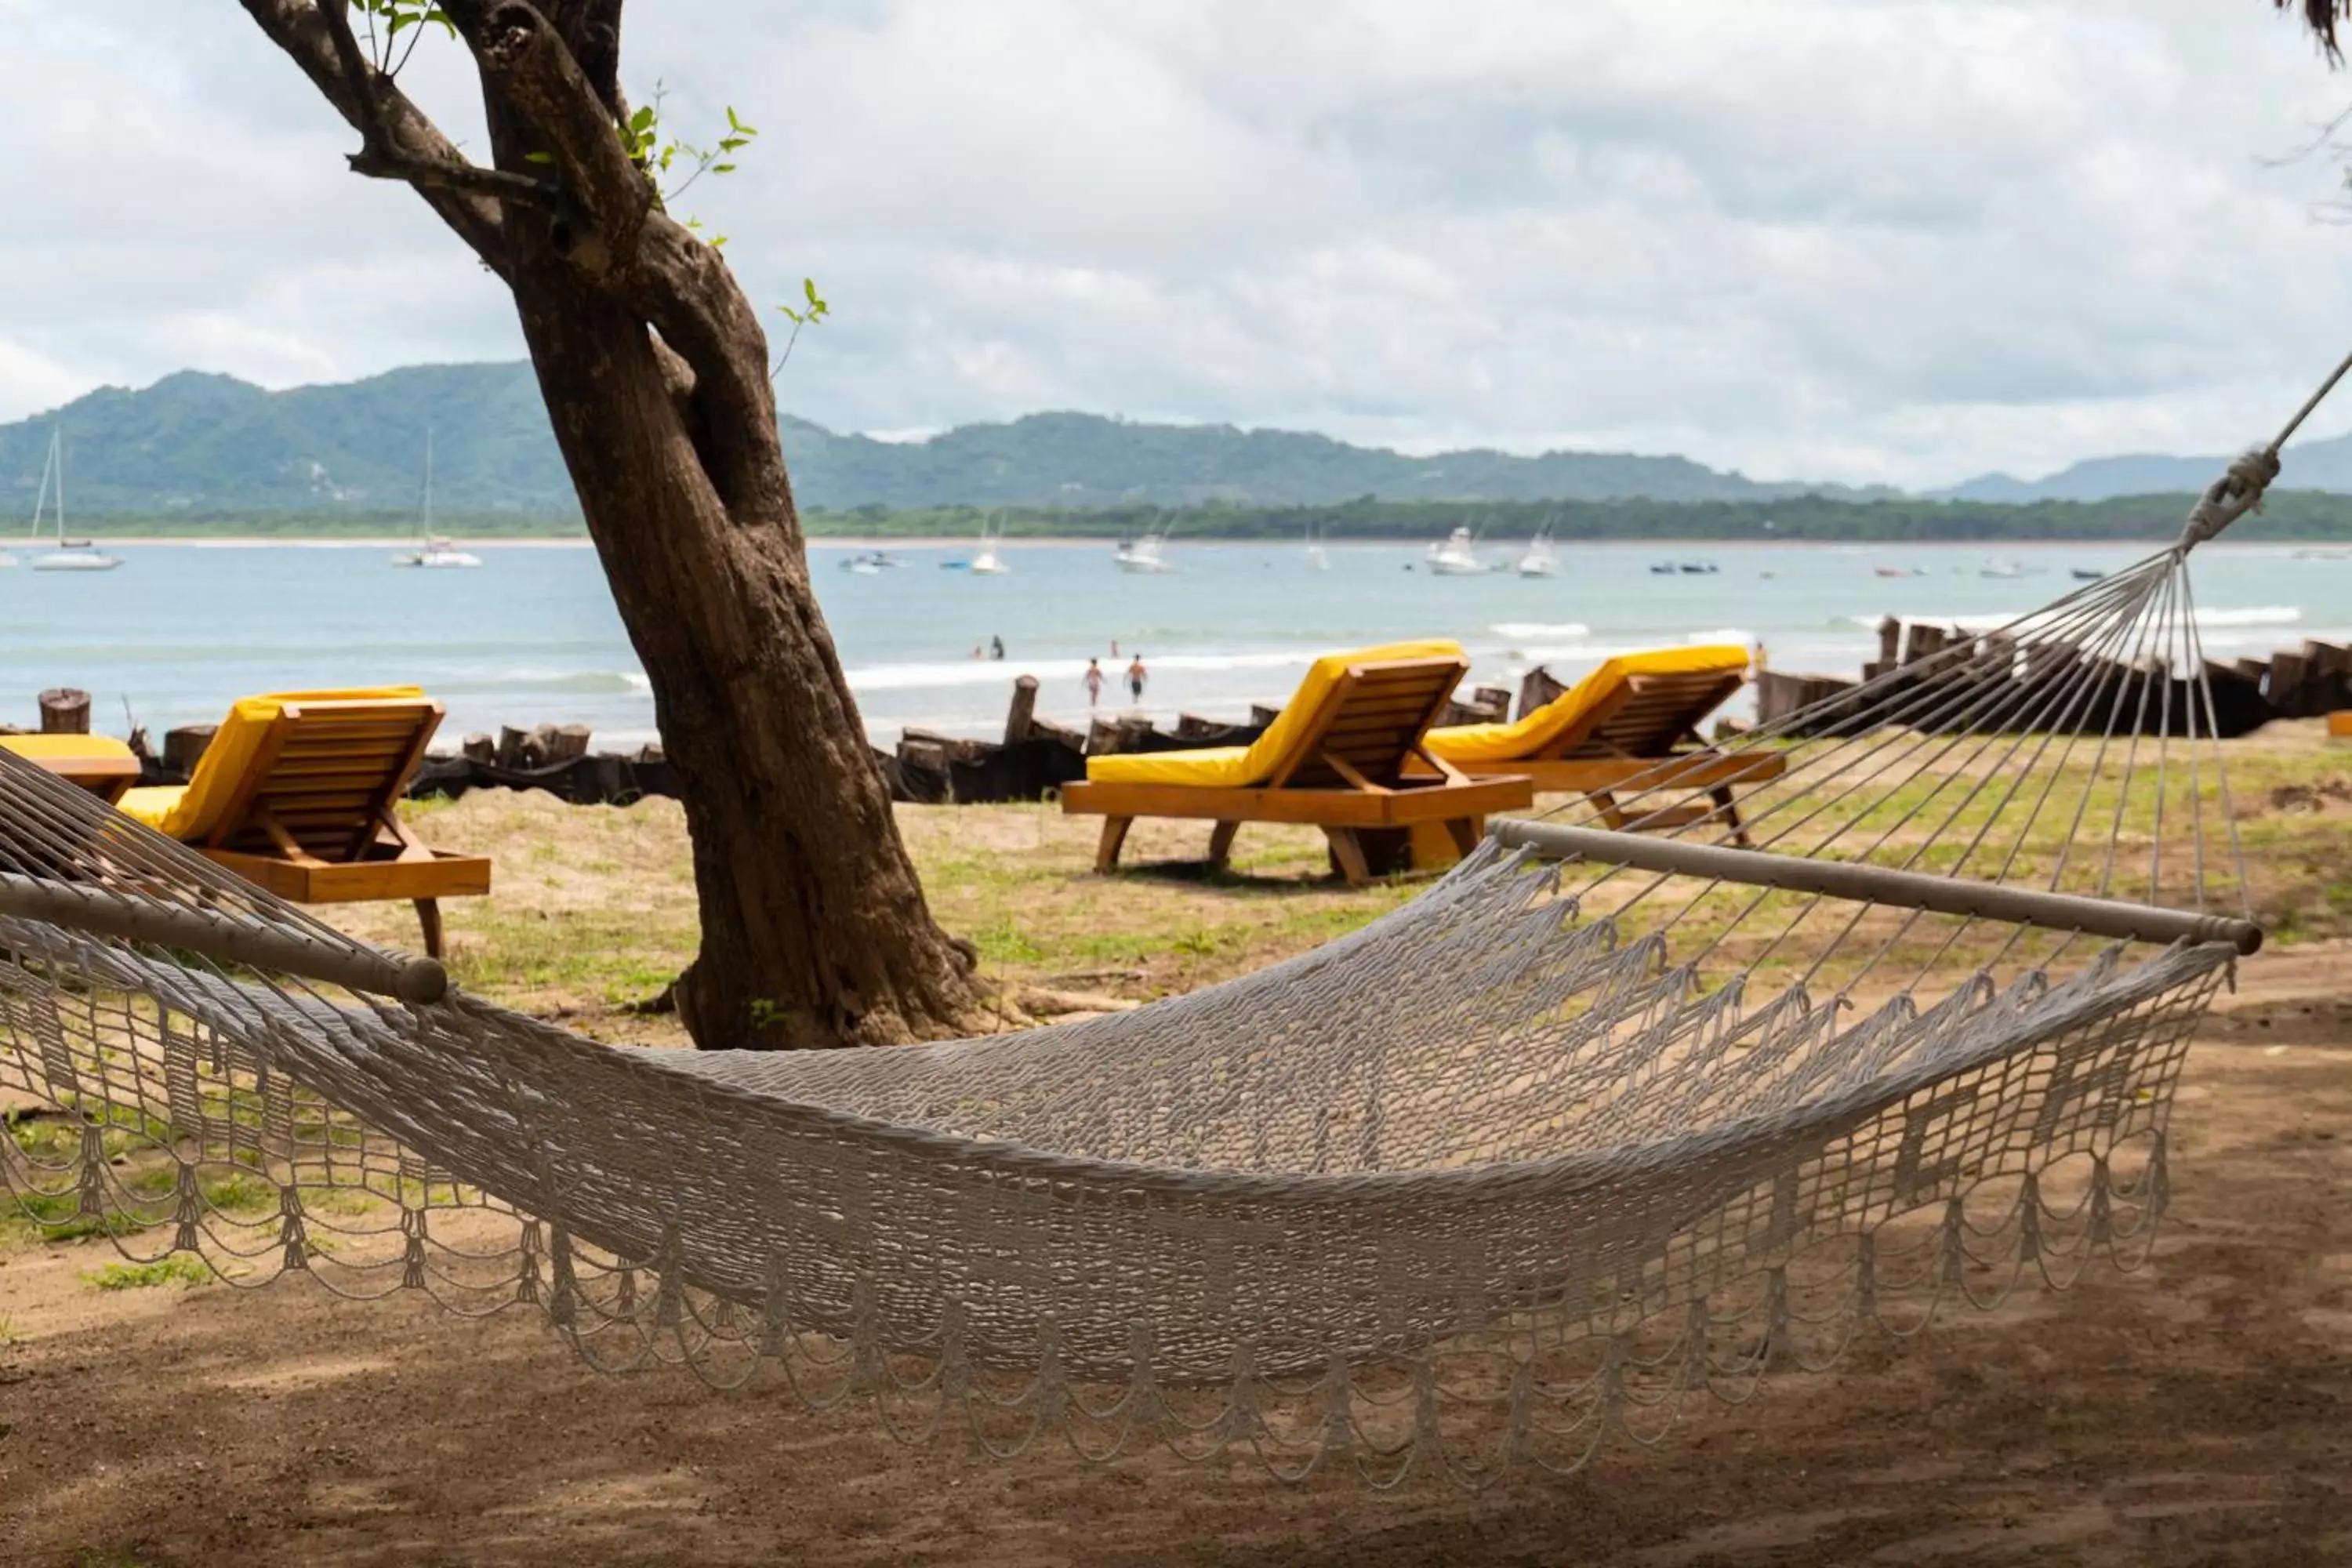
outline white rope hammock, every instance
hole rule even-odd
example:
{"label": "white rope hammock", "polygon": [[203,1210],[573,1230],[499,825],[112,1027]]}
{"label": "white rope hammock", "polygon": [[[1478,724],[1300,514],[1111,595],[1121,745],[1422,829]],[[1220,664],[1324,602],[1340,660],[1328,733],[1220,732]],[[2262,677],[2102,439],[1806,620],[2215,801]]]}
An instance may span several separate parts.
{"label": "white rope hammock", "polygon": [[[1443,883],[1364,931],[1255,975],[1097,1021],[906,1049],[765,1054],[614,1048],[447,990],[437,964],[367,949],[14,758],[0,759],[0,1082],[61,1109],[0,1139],[0,1187],[44,1226],[107,1230],[130,1258],[194,1253],[237,1286],[299,1271],[352,1296],[419,1289],[468,1313],[530,1303],[600,1367],[680,1363],[717,1385],[781,1378],[809,1405],[860,1399],[909,1442],[959,1433],[1007,1456],[1051,1434],[1097,1458],[1160,1441],[1192,1458],[1250,1450],[1286,1478],[1343,1463],[1379,1486],[1426,1472],[1480,1485],[1517,1462],[1571,1469],[1612,1431],[1654,1439],[1692,1393],[1745,1398],[1769,1369],[1828,1365],[1864,1323],[1914,1332],[1942,1299],[1989,1304],[2027,1276],[2063,1285],[2093,1257],[2139,1262],[2166,1195],[2164,1121],[2178,1068],[2209,997],[2259,936],[2250,923],[2185,563],[2189,548],[2251,507],[2276,468],[2275,446],[2215,485],[2172,550],[1731,747],[1787,764],[1739,802],[1752,853],[1713,817],[1658,836],[1598,832],[1586,805],[1549,824],[1507,824]],[[1634,785],[1616,804],[1633,818],[1685,793]]]}

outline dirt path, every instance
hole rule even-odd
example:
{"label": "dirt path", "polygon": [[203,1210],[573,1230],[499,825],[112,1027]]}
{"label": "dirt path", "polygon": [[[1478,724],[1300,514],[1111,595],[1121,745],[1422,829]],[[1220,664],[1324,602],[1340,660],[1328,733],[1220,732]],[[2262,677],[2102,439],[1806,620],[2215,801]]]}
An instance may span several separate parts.
{"label": "dirt path", "polygon": [[2025,1294],[1993,1316],[1950,1315],[1926,1339],[1897,1346],[1873,1337],[1831,1378],[1783,1381],[1743,1411],[1711,1411],[1654,1451],[1618,1447],[1574,1479],[1518,1478],[1480,1499],[1426,1489],[1381,1499],[1337,1481],[1286,1489],[1245,1471],[1203,1473],[1156,1458],[1097,1469],[1062,1455],[1005,1467],[954,1454],[906,1455],[858,1415],[805,1416],[770,1397],[715,1396],[681,1379],[612,1382],[581,1369],[534,1319],[455,1322],[421,1302],[338,1303],[308,1286],[95,1292],[81,1279],[111,1251],[68,1247],[1,1254],[0,1552],[6,1564],[549,1563],[1411,1564],[1616,1562],[1643,1565],[1885,1563],[2296,1564],[2352,1561],[2352,951],[2304,951],[2253,962],[2192,1056],[2175,1124],[2175,1208],[2151,1278],[2095,1273],[2067,1297]]}

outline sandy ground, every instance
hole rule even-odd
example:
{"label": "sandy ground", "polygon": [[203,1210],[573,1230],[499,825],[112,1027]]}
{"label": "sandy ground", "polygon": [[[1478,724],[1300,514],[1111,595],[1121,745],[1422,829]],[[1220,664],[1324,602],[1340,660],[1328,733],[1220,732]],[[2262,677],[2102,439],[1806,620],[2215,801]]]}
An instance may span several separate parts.
{"label": "sandy ground", "polygon": [[2352,1561],[2352,989],[2339,946],[2253,960],[2194,1050],[2176,1117],[2175,1209],[2151,1272],[2095,1272],[2067,1296],[2025,1293],[1992,1315],[1954,1313],[1919,1342],[1869,1338],[1834,1375],[1782,1381],[1740,1411],[1709,1409],[1654,1450],[1619,1444],[1575,1478],[1517,1477],[1482,1497],[1423,1488],[1381,1498],[1339,1479],[1287,1489],[1243,1468],[1195,1470],[1158,1454],[1097,1469],[1058,1451],[1015,1464],[897,1448],[861,1414],[807,1416],[773,1396],[713,1395],[686,1379],[606,1380],[580,1367],[533,1318],[458,1321],[423,1302],[341,1303],[307,1284],[97,1292],[81,1277],[113,1255],[100,1244],[0,1252],[0,1563],[41,1564],[541,1563],[1401,1564],[1618,1563],[1646,1565],[1877,1563],[2300,1564]]}

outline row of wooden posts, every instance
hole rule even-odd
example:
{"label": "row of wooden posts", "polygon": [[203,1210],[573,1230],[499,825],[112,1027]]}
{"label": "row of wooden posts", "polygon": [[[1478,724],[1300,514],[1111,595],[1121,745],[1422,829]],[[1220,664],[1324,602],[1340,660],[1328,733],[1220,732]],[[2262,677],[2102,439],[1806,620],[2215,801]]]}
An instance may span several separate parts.
{"label": "row of wooden posts", "polygon": [[[1807,709],[1814,711],[1796,733],[1840,732],[1860,716],[1860,704],[1843,705],[1834,700],[1892,672],[1910,670],[1923,692],[1932,688],[1937,699],[1919,708],[1936,716],[1926,727],[1952,729],[2050,723],[2049,704],[2035,698],[2065,692],[2094,694],[2065,705],[2084,728],[2108,728],[2113,715],[2131,714],[2130,725],[2147,734],[2163,729],[2232,739],[2273,720],[2320,717],[2352,707],[2352,650],[2313,638],[2263,659],[2206,660],[2201,671],[2176,670],[2160,658],[2128,662],[2098,658],[2057,645],[2029,645],[2020,658],[2015,645],[1998,632],[1979,634],[1931,622],[1908,622],[1889,616],[1879,623],[1879,657],[1864,665],[1861,680],[1767,670],[1757,676],[1758,722],[1781,725]],[[1873,693],[1874,710],[1891,694],[1884,686]]]}
{"label": "row of wooden posts", "polygon": [[[873,753],[896,800],[929,804],[1031,800],[1084,776],[1087,756],[1247,743],[1273,722],[1280,710],[1256,705],[1241,724],[1182,713],[1166,731],[1140,714],[1095,715],[1084,731],[1037,716],[1038,679],[1016,677],[1001,742],[908,728],[892,751]],[[1862,680],[1765,670],[1757,674],[1757,721],[1769,726],[1815,709],[1804,734],[1839,731],[1860,714],[1833,700],[1889,672],[1909,668],[1939,690],[1968,687],[1964,701],[1935,702],[1940,727],[1962,727],[2040,710],[2020,683],[2083,684],[2079,656],[2062,648],[2030,648],[2023,659],[2003,657],[2000,634],[1972,634],[1948,626],[1887,617],[1879,624],[1879,657],[1864,665]],[[574,801],[621,801],[677,791],[658,743],[626,752],[593,752],[590,726],[566,722],[466,735],[456,755],[429,758],[412,786],[412,794],[455,794],[484,786],[546,788]],[[2176,690],[2137,707],[2151,713],[2185,714],[2197,700],[2199,731],[2235,736],[2273,719],[2313,717],[2352,708],[2352,649],[2314,639],[2261,660],[2207,661],[2202,685],[2213,697],[2210,718],[2185,679],[2162,667],[2115,665],[2094,673],[2108,682],[2169,681]],[[1502,721],[1543,707],[1568,689],[1539,666],[1524,676],[1517,693],[1489,685],[1449,704],[1443,724]],[[143,783],[184,782],[216,731],[206,723],[169,729],[159,753],[137,728],[130,742],[144,763]],[[93,702],[87,690],[57,688],[38,694],[39,729],[49,733],[89,733]],[[2117,703],[2081,703],[2103,723]]]}

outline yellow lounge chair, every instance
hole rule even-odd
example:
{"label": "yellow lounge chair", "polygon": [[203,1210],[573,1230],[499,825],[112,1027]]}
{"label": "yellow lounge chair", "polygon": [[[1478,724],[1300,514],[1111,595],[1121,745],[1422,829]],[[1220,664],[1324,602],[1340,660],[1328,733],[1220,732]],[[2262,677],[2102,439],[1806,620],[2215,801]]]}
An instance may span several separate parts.
{"label": "yellow lounge chair", "polygon": [[1458,854],[1475,847],[1487,813],[1531,805],[1534,787],[1519,776],[1473,781],[1423,750],[1423,738],[1470,666],[1457,643],[1426,640],[1318,658],[1278,719],[1250,746],[1089,758],[1087,781],[1066,786],[1062,798],[1065,812],[1105,816],[1096,869],[1114,870],[1129,827],[1139,816],[1213,820],[1210,864],[1223,866],[1240,824],[1253,821],[1310,824],[1325,830],[1336,867],[1351,884],[1361,885],[1373,875],[1365,837],[1385,856],[1417,825],[1441,825]]}
{"label": "yellow lounge chair", "polygon": [[119,809],[281,897],[303,903],[409,899],[416,905],[426,952],[439,957],[443,945],[438,898],[487,894],[491,881],[488,859],[436,850],[417,841],[399,820],[396,806],[442,717],[442,708],[415,686],[288,693],[240,700],[219,728],[186,785],[131,789],[118,802]]}
{"label": "yellow lounge chair", "polygon": [[[1732,786],[1762,783],[1782,775],[1786,762],[1775,752],[1732,757],[1708,747],[1697,732],[1697,724],[1744,684],[1750,661],[1746,647],[1720,645],[1657,650],[1610,658],[1563,695],[1515,722],[1434,729],[1425,741],[1431,754],[1474,775],[1505,773],[1527,775],[1539,791],[1583,794],[1601,808],[1603,821],[1613,829],[1658,830],[1720,818],[1738,844],[1748,844]],[[1685,795],[1704,791],[1713,805],[1644,804],[1630,814],[1620,805],[1620,795]]]}
{"label": "yellow lounge chair", "polygon": [[84,734],[46,733],[0,736],[1,747],[113,803],[136,784],[141,773],[140,760],[126,742],[110,737]]}

